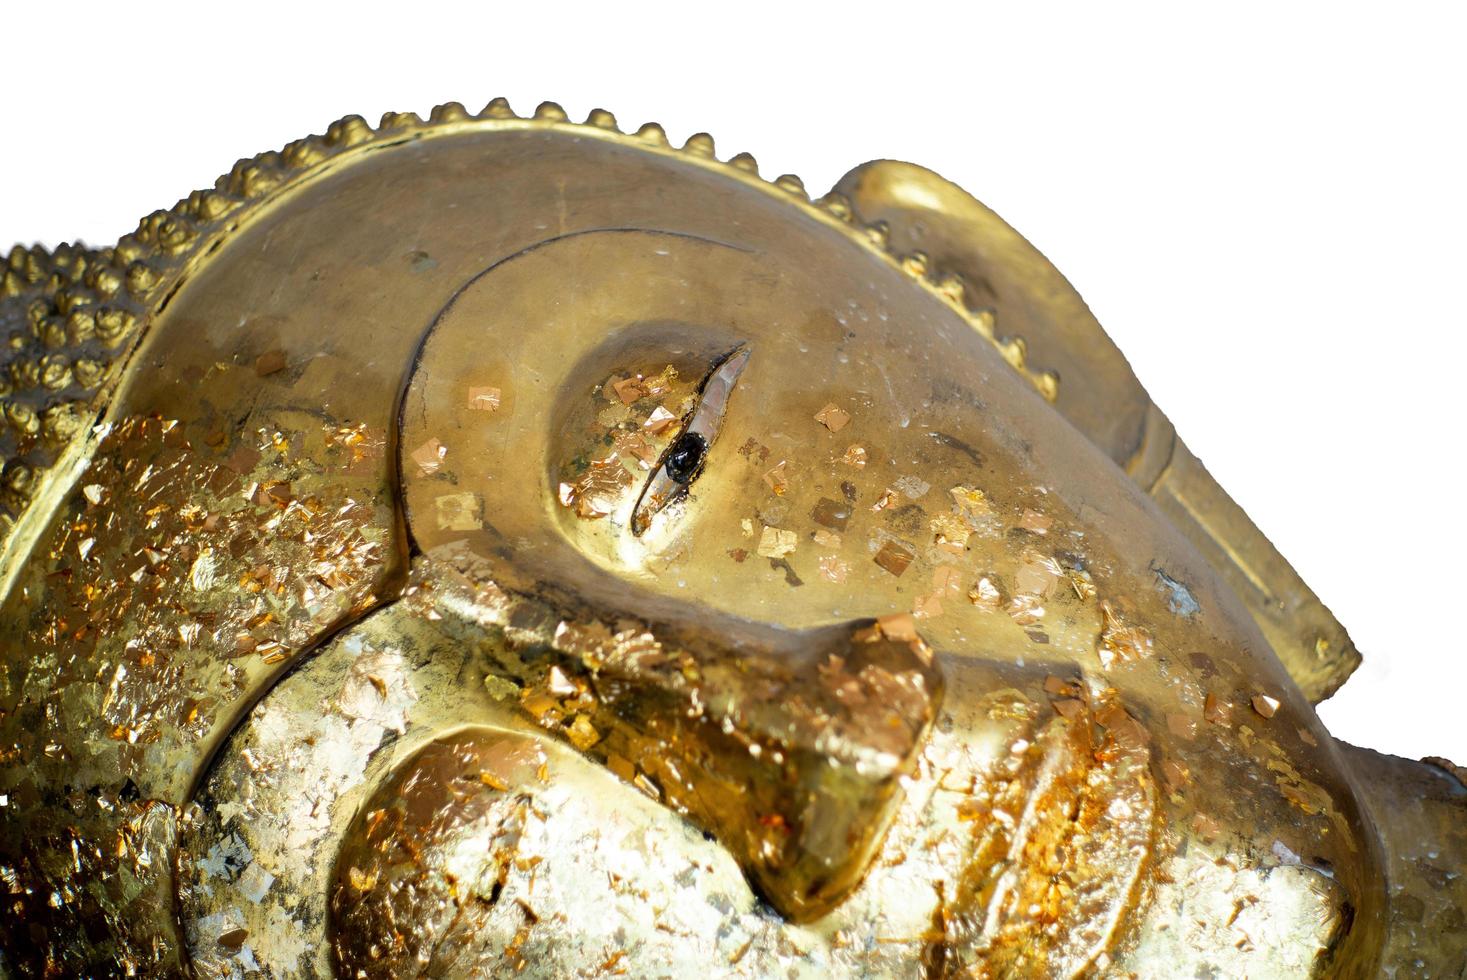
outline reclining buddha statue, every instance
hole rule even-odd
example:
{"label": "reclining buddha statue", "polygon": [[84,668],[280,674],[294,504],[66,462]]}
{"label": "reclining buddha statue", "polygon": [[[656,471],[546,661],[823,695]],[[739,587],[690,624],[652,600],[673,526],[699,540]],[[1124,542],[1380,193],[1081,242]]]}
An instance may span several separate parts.
{"label": "reclining buddha statue", "polygon": [[1390,758],[1334,741],[1313,711],[1359,662],[1346,633],[1180,440],[1072,288],[1034,248],[964,191],[922,167],[882,160],[858,167],[817,200],[791,175],[766,182],[746,153],[724,160],[704,133],[675,148],[655,123],[627,133],[603,110],[576,124],[551,102],[522,118],[500,100],[473,115],[457,103],[368,125],[359,116],[250,160],[109,247],[14,248],[0,273],[0,900],[0,976],[263,977],[1459,977],[1467,975],[1467,789],[1451,763]]}

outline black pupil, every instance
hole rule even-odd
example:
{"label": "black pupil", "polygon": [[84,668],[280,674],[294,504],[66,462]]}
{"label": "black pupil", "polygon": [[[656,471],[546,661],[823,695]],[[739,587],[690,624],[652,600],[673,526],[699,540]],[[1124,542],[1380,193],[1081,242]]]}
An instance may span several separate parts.
{"label": "black pupil", "polygon": [[707,447],[707,443],[703,436],[694,432],[685,432],[674,444],[669,452],[665,462],[666,471],[669,477],[678,483],[687,484],[693,479],[702,463]]}

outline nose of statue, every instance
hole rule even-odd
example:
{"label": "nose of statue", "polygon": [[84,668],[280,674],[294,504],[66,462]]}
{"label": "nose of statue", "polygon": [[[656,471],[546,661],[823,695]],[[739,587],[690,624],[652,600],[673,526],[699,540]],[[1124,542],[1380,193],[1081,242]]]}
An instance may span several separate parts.
{"label": "nose of statue", "polygon": [[556,632],[563,662],[546,671],[546,685],[531,696],[532,712],[568,695],[582,708],[567,737],[595,742],[582,748],[623,778],[648,790],[713,835],[734,857],[768,902],[793,922],[816,918],[838,905],[860,883],[902,801],[901,776],[911,773],[942,699],[943,677],[932,651],[917,634],[909,616],[898,616],[785,635],[714,634],[714,639],[663,633],[596,635],[569,626]]}
{"label": "nose of statue", "polygon": [[861,882],[902,802],[902,777],[911,774],[940,708],[945,683],[939,661],[906,614],[795,631],[728,619],[716,624],[675,616],[656,625],[623,616],[611,622],[575,602],[505,591],[488,576],[493,564],[463,548],[444,548],[421,560],[420,573],[431,581],[441,615],[479,627],[495,650],[493,687],[511,691],[522,715],[644,793],[686,817],[724,847],[767,901],[790,921],[809,921],[837,907]]}

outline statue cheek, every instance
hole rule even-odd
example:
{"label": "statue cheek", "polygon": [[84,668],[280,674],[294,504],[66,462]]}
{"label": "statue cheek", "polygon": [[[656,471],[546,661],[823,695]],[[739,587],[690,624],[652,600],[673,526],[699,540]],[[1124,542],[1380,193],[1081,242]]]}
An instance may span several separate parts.
{"label": "statue cheek", "polygon": [[534,739],[483,729],[468,729],[430,743],[404,761],[377,789],[356,815],[341,842],[330,902],[331,933],[338,970],[348,976],[491,975],[512,962],[534,917],[527,874],[544,859],[536,851],[536,793],[544,788],[546,756]]}

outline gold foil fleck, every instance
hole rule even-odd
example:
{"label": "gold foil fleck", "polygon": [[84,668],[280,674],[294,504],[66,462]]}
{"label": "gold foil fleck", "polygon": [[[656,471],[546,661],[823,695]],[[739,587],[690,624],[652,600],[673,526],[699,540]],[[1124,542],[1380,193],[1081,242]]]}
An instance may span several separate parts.
{"label": "gold foil fleck", "polygon": [[940,514],[930,519],[930,525],[933,535],[933,543],[940,549],[950,554],[961,555],[966,549],[966,545],[973,532],[964,519],[952,514]]}
{"label": "gold foil fleck", "polygon": [[963,590],[963,574],[956,566],[944,565],[935,569],[932,576],[932,584],[935,595],[960,594]]}
{"label": "gold foil fleck", "polygon": [[591,520],[603,518],[612,512],[622,494],[632,483],[632,477],[621,464],[620,458],[614,454],[609,458],[592,462],[578,480],[571,484],[561,483],[558,490],[558,497],[563,506],[571,507],[580,518]]}
{"label": "gold foil fleck", "polygon": [[756,551],[759,556],[773,559],[782,558],[794,552],[798,543],[798,538],[794,531],[764,526]]}
{"label": "gold foil fleck", "polygon": [[624,459],[635,459],[642,470],[649,470],[658,460],[661,453],[638,431],[621,431],[616,434],[613,441],[613,453]]}
{"label": "gold foil fleck", "polygon": [[888,540],[877,552],[874,557],[875,563],[894,576],[900,577],[911,563],[914,557],[913,553],[894,541]]}
{"label": "gold foil fleck", "polygon": [[933,618],[941,615],[943,611],[941,597],[935,593],[916,597],[913,607],[913,615],[919,618]]}
{"label": "gold foil fleck", "polygon": [[996,609],[1001,600],[1001,592],[989,577],[985,576],[979,578],[973,589],[969,593],[969,599],[973,604]]}
{"label": "gold foil fleck", "polygon": [[849,521],[851,514],[851,507],[847,502],[822,497],[811,512],[812,519],[818,524],[836,531],[844,531]]}
{"label": "gold foil fleck", "polygon": [[1258,714],[1264,718],[1269,719],[1274,717],[1280,705],[1280,701],[1268,695],[1258,694],[1251,697],[1251,705]]}
{"label": "gold foil fleck", "polygon": [[834,556],[822,556],[819,560],[819,570],[822,577],[833,583],[842,584],[846,581],[849,571],[848,563]]}
{"label": "gold foil fleck", "polygon": [[500,388],[483,386],[470,386],[467,392],[467,408],[477,411],[494,412],[500,408],[502,393]]}
{"label": "gold foil fleck", "polygon": [[478,494],[466,493],[439,495],[435,501],[437,523],[440,529],[454,531],[470,531],[482,529],[483,523],[483,503]]}
{"label": "gold foil fleck", "polygon": [[1053,559],[1038,558],[1027,561],[1019,567],[1014,577],[1014,588],[1016,592],[1042,597],[1047,596],[1061,573]]}
{"label": "gold foil fleck", "polygon": [[823,425],[832,433],[840,431],[851,421],[851,414],[831,403],[825,406],[814,416],[815,420]]}
{"label": "gold foil fleck", "polygon": [[1196,736],[1198,725],[1196,719],[1188,715],[1180,713],[1167,713],[1166,718],[1166,723],[1169,731],[1178,737],[1190,740]]}
{"label": "gold foil fleck", "polygon": [[868,457],[867,450],[862,446],[858,444],[852,444],[846,450],[840,461],[846,465],[856,468],[862,468],[866,465]]}
{"label": "gold foil fleck", "polygon": [[439,471],[446,457],[447,448],[435,438],[431,438],[412,452],[411,456],[425,475],[433,475]]}
{"label": "gold foil fleck", "polygon": [[585,751],[601,740],[601,735],[585,714],[578,714],[566,729],[566,736],[578,750]]}
{"label": "gold foil fleck", "polygon": [[985,495],[980,489],[959,485],[950,489],[949,493],[960,512],[973,517],[980,517],[986,515],[989,511],[989,506]]}
{"label": "gold foil fleck", "polygon": [[1231,726],[1231,705],[1221,700],[1214,694],[1210,692],[1205,696],[1203,711],[1203,717],[1207,722],[1226,727]]}
{"label": "gold foil fleck", "polygon": [[817,546],[830,549],[839,549],[842,542],[842,538],[840,534],[822,529],[818,529],[812,533],[812,539]]}
{"label": "gold foil fleck", "polygon": [[1022,626],[1032,625],[1040,621],[1045,614],[1045,610],[1039,597],[1031,594],[1016,594],[1011,599],[1006,610],[1015,623]]}
{"label": "gold foil fleck", "polygon": [[1053,702],[1053,706],[1057,713],[1068,720],[1076,722],[1085,712],[1086,707],[1083,701],[1072,698],[1065,698]]}
{"label": "gold foil fleck", "polygon": [[1098,646],[1098,655],[1103,667],[1109,669],[1118,664],[1131,663],[1150,656],[1152,649],[1152,639],[1148,631],[1138,626],[1131,626],[1123,622],[1119,614],[1111,604],[1103,601],[1100,605],[1103,624]]}
{"label": "gold foil fleck", "polygon": [[660,433],[677,420],[677,416],[659,404],[651,413],[643,426],[647,432],[654,435]]}
{"label": "gold foil fleck", "polygon": [[913,616],[905,612],[878,617],[876,624],[886,638],[902,642],[914,642],[920,639]]}
{"label": "gold foil fleck", "polygon": [[782,496],[787,492],[789,484],[786,468],[788,462],[782,460],[774,467],[764,473],[763,478],[775,495]]}
{"label": "gold foil fleck", "polygon": [[1026,509],[1021,516],[1018,526],[1032,533],[1040,535],[1047,534],[1052,525],[1052,518],[1031,509]]}
{"label": "gold foil fleck", "polygon": [[898,478],[893,484],[893,488],[912,500],[917,500],[924,496],[930,489],[931,484],[915,476],[908,475]]}
{"label": "gold foil fleck", "polygon": [[670,391],[678,378],[678,371],[671,365],[666,365],[656,376],[642,377],[642,386],[649,396],[658,397]]}
{"label": "gold foil fleck", "polygon": [[1097,591],[1090,573],[1082,569],[1073,569],[1068,571],[1067,576],[1072,588],[1079,599],[1083,601],[1088,601],[1096,597]]}
{"label": "gold foil fleck", "polygon": [[623,405],[630,405],[648,394],[647,390],[643,387],[639,378],[625,378],[612,383],[612,388]]}

